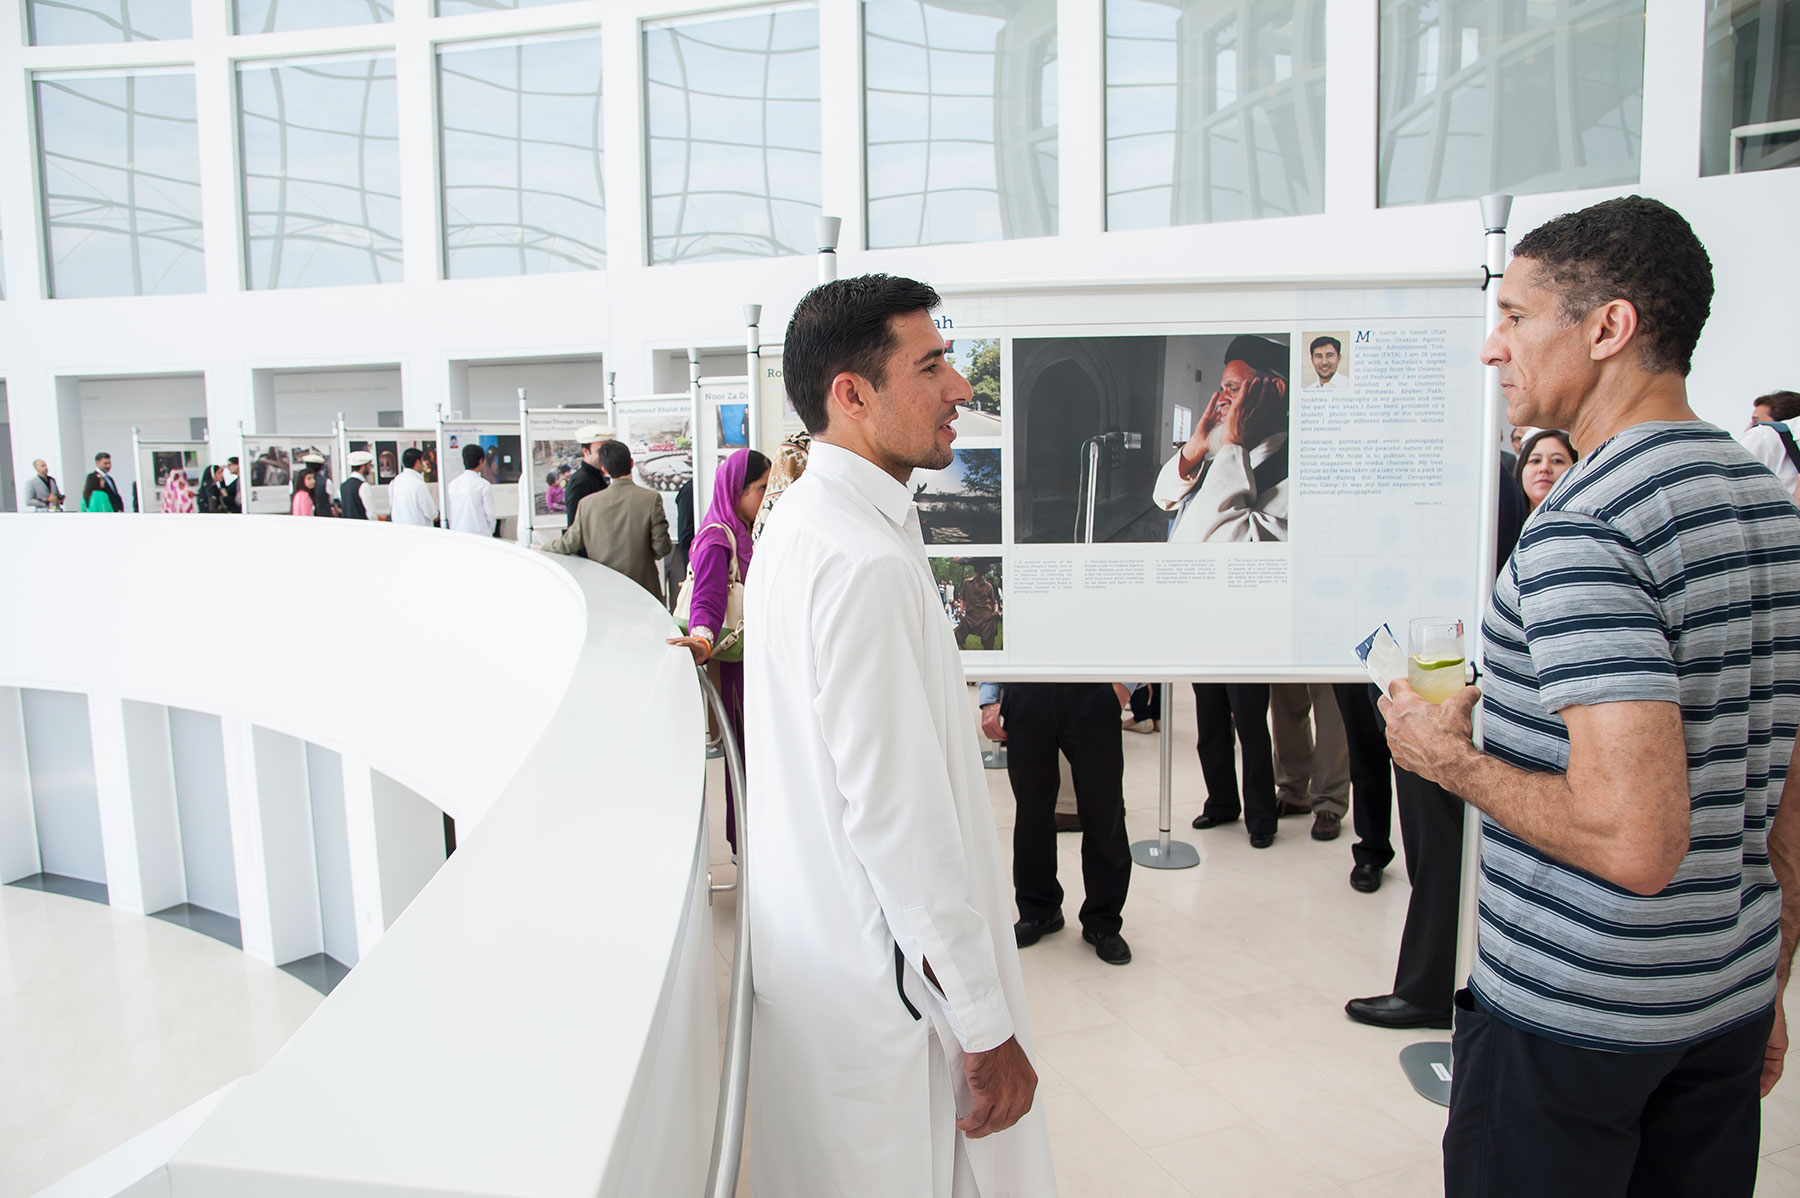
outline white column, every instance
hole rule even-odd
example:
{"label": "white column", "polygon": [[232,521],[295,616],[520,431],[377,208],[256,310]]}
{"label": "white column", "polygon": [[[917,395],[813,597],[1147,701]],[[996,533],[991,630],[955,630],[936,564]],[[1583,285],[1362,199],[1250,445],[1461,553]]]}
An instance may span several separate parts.
{"label": "white column", "polygon": [[0,885],[40,873],[41,869],[19,690],[15,687],[0,687]]}
{"label": "white column", "polygon": [[[322,952],[323,943],[305,742],[260,726],[250,725],[256,817],[260,823],[261,855],[272,963],[280,964]],[[240,887],[240,906],[244,905]]]}
{"label": "white column", "polygon": [[[863,83],[860,4],[828,3],[819,5],[821,116],[822,213],[843,219],[839,240],[840,275],[859,273],[845,258],[852,258],[867,245],[864,170],[862,155],[862,105]],[[761,294],[744,298],[762,299]]]}
{"label": "white column", "polygon": [[263,826],[257,799],[255,759],[250,722],[241,715],[227,711],[222,717],[225,772],[242,949],[246,954],[267,964],[276,964],[267,875],[263,860]]}
{"label": "white column", "polygon": [[16,497],[19,512],[32,511],[26,506],[25,487],[35,473],[32,464],[35,459],[44,459],[67,500],[64,511],[73,511],[79,506],[81,483],[86,471],[78,469],[80,450],[78,427],[73,456],[66,454],[55,381],[52,376],[36,372],[20,372],[5,374],[14,475],[18,490]]}
{"label": "white column", "polygon": [[[134,810],[126,718],[122,700],[115,692],[97,691],[87,695],[95,783],[109,903],[117,908],[142,915],[149,911],[139,856],[139,835]],[[168,787],[170,801],[173,796],[172,777]]]}
{"label": "white column", "polygon": [[1378,38],[1380,15],[1377,0],[1334,0],[1326,9],[1326,93],[1325,212],[1363,220],[1377,199]]}
{"label": "white column", "polygon": [[1105,228],[1105,173],[1093,165],[1104,161],[1104,24],[1101,5],[1089,0],[1059,0],[1057,16],[1058,68],[1058,233],[1063,236],[1099,233]]}
{"label": "white column", "polygon": [[354,749],[342,753],[345,818],[359,959],[367,956],[386,931],[381,895],[381,879],[371,772],[365,755]]}
{"label": "white column", "polygon": [[446,861],[441,810],[409,788],[377,770],[369,772],[374,798],[374,818],[384,929],[392,924]]}

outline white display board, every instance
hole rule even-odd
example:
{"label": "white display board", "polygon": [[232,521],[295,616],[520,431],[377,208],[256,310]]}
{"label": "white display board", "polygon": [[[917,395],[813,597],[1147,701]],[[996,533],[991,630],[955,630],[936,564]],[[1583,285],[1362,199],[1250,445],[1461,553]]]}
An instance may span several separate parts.
{"label": "white display board", "polygon": [[[953,365],[969,377],[977,398],[958,418],[954,460],[945,471],[916,472],[911,482],[936,577],[971,676],[1007,679],[1359,678],[1353,646],[1384,621],[1404,639],[1407,620],[1422,615],[1465,616],[1476,607],[1482,492],[1496,481],[1482,476],[1482,295],[1474,281],[1418,284],[1206,287],[953,294],[938,315]],[[1214,501],[1204,484],[1231,454],[1234,433],[1246,443],[1236,457],[1256,472],[1260,511]],[[1169,461],[1202,423],[1217,427],[1186,480]],[[1252,389],[1219,401],[1227,349],[1262,360],[1254,380],[1237,367],[1229,380]],[[1337,342],[1337,371],[1323,387],[1309,349],[1324,337]],[[780,441],[779,423],[768,421],[764,440]]]}
{"label": "white display board", "polygon": [[453,421],[440,424],[438,436],[441,482],[439,497],[440,510],[448,512],[448,485],[464,472],[462,458],[463,446],[476,443],[488,452],[482,472],[492,486],[495,512],[499,525],[498,534],[504,539],[515,539],[519,510],[520,482],[525,478],[521,426],[517,421]]}
{"label": "white display board", "polygon": [[606,422],[605,412],[591,408],[526,408],[522,409],[521,431],[523,470],[520,492],[520,540],[542,545],[556,538],[567,526],[566,488],[570,476],[582,464],[581,447],[576,435],[583,426]]}
{"label": "white display board", "polygon": [[740,378],[702,379],[699,384],[699,425],[696,430],[693,469],[696,520],[703,512],[712,492],[714,474],[720,461],[738,450],[750,447],[751,399],[749,380]]}
{"label": "white display board", "polygon": [[284,434],[247,434],[243,438],[242,465],[245,473],[240,492],[242,510],[248,514],[291,514],[293,478],[309,456],[318,456],[324,463],[318,469],[323,483],[329,488],[335,476],[337,437],[330,435]]}
{"label": "white display board", "polygon": [[[340,449],[346,462],[350,453],[365,451],[374,454],[375,482],[363,486],[362,499],[370,519],[385,519],[392,513],[387,487],[403,469],[403,458],[406,450],[416,448],[424,454],[419,467],[426,484],[434,487],[439,483],[440,467],[437,429],[401,429],[397,428],[359,429],[342,428],[338,436]],[[332,497],[339,498],[334,485]]]}
{"label": "white display board", "polygon": [[203,441],[147,441],[133,437],[139,493],[138,511],[145,513],[159,513],[163,511],[163,493],[172,472],[178,469],[183,472],[194,499],[194,511],[198,511],[198,496],[207,464],[205,460],[208,444]]}
{"label": "white display board", "polygon": [[782,345],[764,346],[759,351],[756,401],[760,415],[757,448],[772,460],[781,443],[790,435],[804,431],[804,425],[789,401],[785,389]]}
{"label": "white display board", "polygon": [[681,486],[694,478],[695,415],[693,398],[687,395],[664,395],[615,399],[613,409],[617,438],[630,449],[633,459],[634,482],[659,493],[672,531],[676,524],[675,497]]}

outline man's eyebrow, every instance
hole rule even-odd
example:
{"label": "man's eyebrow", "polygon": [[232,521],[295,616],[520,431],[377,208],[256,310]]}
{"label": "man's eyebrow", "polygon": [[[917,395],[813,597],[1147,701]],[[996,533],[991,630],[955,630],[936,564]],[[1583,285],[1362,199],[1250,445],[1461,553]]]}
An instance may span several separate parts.
{"label": "man's eyebrow", "polygon": [[915,365],[922,366],[935,360],[945,358],[946,352],[943,346],[939,346],[916,360]]}
{"label": "man's eyebrow", "polygon": [[1506,311],[1523,311],[1523,306],[1515,301],[1504,297],[1496,299],[1497,307]]}

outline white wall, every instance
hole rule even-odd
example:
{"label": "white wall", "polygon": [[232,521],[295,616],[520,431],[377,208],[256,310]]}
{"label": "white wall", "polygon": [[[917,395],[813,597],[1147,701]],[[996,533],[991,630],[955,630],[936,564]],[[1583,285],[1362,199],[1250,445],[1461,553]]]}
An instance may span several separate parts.
{"label": "white wall", "polygon": [[38,844],[19,687],[0,686],[0,885],[41,873]]}
{"label": "white wall", "polygon": [[112,474],[128,512],[133,509],[133,487],[137,482],[137,465],[132,450],[132,429],[137,428],[144,440],[188,441],[194,439],[191,420],[208,416],[203,375],[150,378],[83,378],[77,383],[81,414],[82,459],[72,478],[56,475],[77,507],[82,483],[96,453],[106,451],[113,455]]}
{"label": "white wall", "polygon": [[234,870],[222,724],[217,715],[171,706],[168,710],[171,761],[175,784],[187,902],[236,919],[239,914],[236,879]]}
{"label": "white wall", "polygon": [[371,776],[384,922],[390,927],[446,861],[443,813],[416,792],[377,770]]}
{"label": "white wall", "polygon": [[42,872],[101,883],[107,882],[87,696],[71,692],[28,689],[21,691],[21,705],[38,844]]}
{"label": "white wall", "polygon": [[348,428],[378,428],[380,413],[403,411],[402,371],[398,368],[329,371],[275,372],[272,377],[275,403],[275,428],[255,431],[306,434],[328,434],[334,429],[339,412],[343,414]]}
{"label": "white wall", "polygon": [[596,358],[590,361],[556,362],[470,363],[467,367],[467,406],[464,410],[466,419],[518,421],[519,417],[518,389],[526,388],[531,406],[540,407],[604,403],[606,399],[606,366]]}

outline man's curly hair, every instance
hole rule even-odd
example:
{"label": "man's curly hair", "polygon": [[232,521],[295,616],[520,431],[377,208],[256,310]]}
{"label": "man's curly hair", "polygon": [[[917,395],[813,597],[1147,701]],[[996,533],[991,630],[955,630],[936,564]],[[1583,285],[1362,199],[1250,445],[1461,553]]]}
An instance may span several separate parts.
{"label": "man's curly hair", "polygon": [[1643,368],[1656,373],[1674,371],[1684,377],[1690,373],[1692,354],[1709,313],[1714,289],[1710,258],[1688,223],[1677,211],[1655,200],[1635,195],[1607,201],[1555,218],[1525,236],[1514,246],[1514,256],[1535,263],[1540,283],[1559,294],[1563,320],[1569,325],[1581,320],[1596,307],[1617,298],[1630,303],[1638,315],[1636,340]]}

